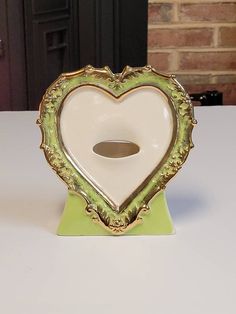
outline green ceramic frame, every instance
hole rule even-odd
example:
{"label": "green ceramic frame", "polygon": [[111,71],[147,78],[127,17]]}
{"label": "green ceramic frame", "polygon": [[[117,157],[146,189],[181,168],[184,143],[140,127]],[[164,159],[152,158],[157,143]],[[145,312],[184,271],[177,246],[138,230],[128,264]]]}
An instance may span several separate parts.
{"label": "green ceramic frame", "polygon": [[[111,234],[120,234],[128,232],[138,224],[142,223],[143,216],[150,211],[149,203],[157,193],[164,191],[167,183],[178,171],[186,159],[193,145],[191,137],[193,127],[196,122],[193,115],[193,108],[189,97],[183,88],[177,81],[173,75],[166,75],[158,72],[150,66],[138,68],[125,67],[122,73],[114,75],[108,67],[97,69],[87,65],[86,67],[76,72],[63,74],[49,87],[44,96],[40,105],[40,118],[36,121],[40,126],[42,133],[42,140],[41,147],[44,151],[47,161],[63,181],[67,184],[70,195],[74,194],[82,196],[86,203],[84,211],[91,219],[91,223],[98,223]],[[127,205],[119,212],[115,211],[100,192],[93,187],[86,179],[72,164],[68,159],[62,147],[60,140],[60,135],[58,129],[58,118],[62,104],[65,98],[72,91],[78,87],[87,85],[94,86],[103,89],[115,97],[118,98],[129,91],[142,86],[151,86],[157,88],[167,96],[175,119],[176,126],[176,130],[172,145],[161,163],[150,176],[149,180],[139,187],[136,193],[132,194]]]}

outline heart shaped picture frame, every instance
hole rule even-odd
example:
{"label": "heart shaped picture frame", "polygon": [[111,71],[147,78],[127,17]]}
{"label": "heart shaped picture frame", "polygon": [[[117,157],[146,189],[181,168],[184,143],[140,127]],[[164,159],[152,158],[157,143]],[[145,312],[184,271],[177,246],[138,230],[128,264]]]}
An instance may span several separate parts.
{"label": "heart shaped picture frame", "polygon": [[91,66],[87,66],[76,72],[62,74],[47,90],[40,104],[40,116],[37,122],[40,126],[42,134],[42,140],[41,147],[49,164],[58,175],[68,186],[69,194],[78,195],[84,199],[86,203],[84,211],[91,219],[91,223],[97,223],[112,234],[123,234],[142,222],[144,217],[150,210],[149,204],[153,197],[164,190],[168,182],[178,171],[186,159],[193,145],[191,136],[193,127],[196,122],[193,115],[193,108],[189,96],[173,75],[166,75],[158,72],[151,66],[136,68],[126,66],[121,74],[113,74],[108,67],[96,69]]}

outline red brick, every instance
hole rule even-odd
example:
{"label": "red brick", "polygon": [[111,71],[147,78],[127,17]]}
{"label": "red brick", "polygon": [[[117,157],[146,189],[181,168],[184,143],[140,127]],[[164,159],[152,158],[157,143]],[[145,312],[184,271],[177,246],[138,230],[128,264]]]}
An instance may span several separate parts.
{"label": "red brick", "polygon": [[219,30],[219,46],[224,47],[236,47],[236,27],[221,27]]}
{"label": "red brick", "polygon": [[171,53],[162,53],[157,52],[153,53],[148,53],[148,64],[152,65],[152,66],[158,70],[163,71],[169,71],[170,67],[170,63]]}
{"label": "red brick", "polygon": [[235,22],[236,20],[236,5],[235,0],[231,2],[209,3],[194,3],[190,4],[190,3],[180,5],[179,14],[180,21],[201,21],[224,22]]}
{"label": "red brick", "polygon": [[173,4],[167,3],[161,3],[159,4],[155,3],[150,3],[148,6],[148,23],[151,24],[157,24],[162,23],[171,22],[173,18]]}
{"label": "red brick", "polygon": [[180,69],[185,70],[213,70],[217,71],[222,70],[236,70],[236,51],[231,51],[233,52],[181,52],[180,55]]}
{"label": "red brick", "polygon": [[149,48],[172,47],[202,47],[213,46],[213,29],[209,28],[182,28],[178,29],[150,29],[148,35],[148,44]]}
{"label": "red brick", "polygon": [[208,90],[218,90],[219,92],[223,92],[223,104],[226,105],[236,105],[236,83],[231,83],[233,84],[221,84],[195,85],[186,85],[185,87],[186,91],[190,94],[193,93],[197,93],[204,92]]}
{"label": "red brick", "polygon": [[215,75],[214,77],[217,83],[224,83],[222,84],[229,83],[236,83],[236,74],[232,75],[234,74],[225,74],[223,75]]}
{"label": "red brick", "polygon": [[205,74],[207,75],[195,74],[176,74],[176,76],[179,82],[184,85],[187,84],[209,84],[211,81],[211,75]]}

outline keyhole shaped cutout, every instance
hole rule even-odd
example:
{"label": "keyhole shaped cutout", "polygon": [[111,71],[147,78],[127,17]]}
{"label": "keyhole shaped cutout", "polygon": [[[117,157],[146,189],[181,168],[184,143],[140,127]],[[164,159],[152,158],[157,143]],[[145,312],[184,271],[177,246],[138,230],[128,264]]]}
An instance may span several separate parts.
{"label": "keyhole shaped cutout", "polygon": [[104,157],[111,158],[118,158],[127,157],[138,153],[140,150],[139,146],[135,143],[123,140],[106,140],[108,141],[103,141],[99,143],[98,143],[93,147],[93,151],[97,154]]}

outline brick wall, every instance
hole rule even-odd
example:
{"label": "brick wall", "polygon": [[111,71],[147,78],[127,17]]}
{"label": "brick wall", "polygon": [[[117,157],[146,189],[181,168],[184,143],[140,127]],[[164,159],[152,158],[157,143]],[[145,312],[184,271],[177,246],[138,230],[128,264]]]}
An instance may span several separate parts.
{"label": "brick wall", "polygon": [[148,41],[148,63],[160,70],[165,72],[174,73],[189,93],[215,89],[224,92],[224,104],[232,104],[236,105],[236,1],[198,0],[164,0],[160,1],[156,0],[149,0],[149,18]]}

